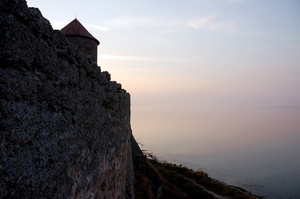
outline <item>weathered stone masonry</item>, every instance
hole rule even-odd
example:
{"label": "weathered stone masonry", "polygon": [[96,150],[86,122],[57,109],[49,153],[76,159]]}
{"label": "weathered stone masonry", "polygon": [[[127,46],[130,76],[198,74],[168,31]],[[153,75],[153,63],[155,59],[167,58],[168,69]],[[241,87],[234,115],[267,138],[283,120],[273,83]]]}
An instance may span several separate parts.
{"label": "weathered stone masonry", "polygon": [[80,22],[76,19],[73,20],[61,30],[61,31],[74,46],[82,52],[88,55],[90,55],[93,61],[97,62],[97,47],[100,43],[97,39],[90,34]]}
{"label": "weathered stone masonry", "polygon": [[110,81],[109,73],[101,72],[100,67],[89,57],[74,48],[60,31],[53,31],[51,25],[36,8],[28,8],[25,0],[0,0],[0,123],[0,198],[114,198],[134,198],[133,187],[133,177],[130,141],[131,136],[130,117],[130,95],[115,82]]}

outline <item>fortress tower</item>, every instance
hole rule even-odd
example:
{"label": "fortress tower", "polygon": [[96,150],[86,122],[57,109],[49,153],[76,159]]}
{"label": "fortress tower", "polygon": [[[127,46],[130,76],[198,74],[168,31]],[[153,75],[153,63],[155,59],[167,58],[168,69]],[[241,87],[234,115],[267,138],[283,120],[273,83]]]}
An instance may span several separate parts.
{"label": "fortress tower", "polygon": [[76,48],[84,53],[89,55],[92,57],[93,61],[97,62],[97,47],[100,43],[96,38],[92,36],[80,22],[76,19],[72,21],[67,25],[63,28],[62,27],[61,31],[67,38]]}

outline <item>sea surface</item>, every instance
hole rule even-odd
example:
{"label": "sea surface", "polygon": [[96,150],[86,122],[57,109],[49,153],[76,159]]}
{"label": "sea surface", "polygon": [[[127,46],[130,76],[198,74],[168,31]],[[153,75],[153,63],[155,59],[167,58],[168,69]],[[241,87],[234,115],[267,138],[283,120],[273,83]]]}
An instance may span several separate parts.
{"label": "sea surface", "polygon": [[133,106],[131,122],[134,136],[140,144],[141,148],[158,157],[158,159],[187,166],[195,170],[201,169],[208,173],[211,177],[232,185],[240,186],[256,194],[274,199],[287,198],[300,199],[300,106],[256,106],[234,105],[184,106],[173,106]]}

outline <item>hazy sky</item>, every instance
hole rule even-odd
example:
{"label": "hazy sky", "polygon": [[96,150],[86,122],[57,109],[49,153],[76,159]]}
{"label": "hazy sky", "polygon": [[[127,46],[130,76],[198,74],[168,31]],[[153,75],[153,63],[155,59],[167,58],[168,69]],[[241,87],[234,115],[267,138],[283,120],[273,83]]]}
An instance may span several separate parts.
{"label": "hazy sky", "polygon": [[28,6],[39,8],[55,29],[60,29],[74,19],[75,15],[100,42],[98,63],[102,69],[110,72],[113,80],[120,82],[126,90],[131,93],[133,105],[197,105],[202,104],[257,105],[300,105],[300,0],[131,0],[127,1],[115,0],[106,1],[92,0],[53,0],[49,1],[39,0],[28,0]]}
{"label": "hazy sky", "polygon": [[274,139],[281,140],[285,137],[295,140],[294,135],[300,142],[300,0],[151,0],[133,0],[129,1],[113,0],[108,1],[90,0],[55,0],[49,1],[29,0],[27,5],[38,7],[56,30],[60,29],[74,19],[75,15],[100,42],[98,62],[102,69],[110,72],[113,80],[119,81],[131,95],[132,105],[132,126],[134,135],[145,144],[152,143],[152,148],[164,150],[169,147],[170,151],[190,149],[191,152],[201,144],[201,151],[209,151],[216,146],[226,148],[259,144],[264,145],[267,138],[270,143],[275,143]]}

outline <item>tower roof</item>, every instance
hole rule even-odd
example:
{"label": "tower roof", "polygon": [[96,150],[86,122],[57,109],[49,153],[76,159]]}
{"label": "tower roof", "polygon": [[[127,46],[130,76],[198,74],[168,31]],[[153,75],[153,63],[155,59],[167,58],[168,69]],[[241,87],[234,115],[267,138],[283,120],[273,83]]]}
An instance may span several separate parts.
{"label": "tower roof", "polygon": [[96,38],[92,36],[80,22],[76,19],[75,19],[72,21],[67,25],[63,28],[62,27],[61,32],[65,34],[67,36],[76,36],[83,37],[95,40],[99,46],[100,43]]}

